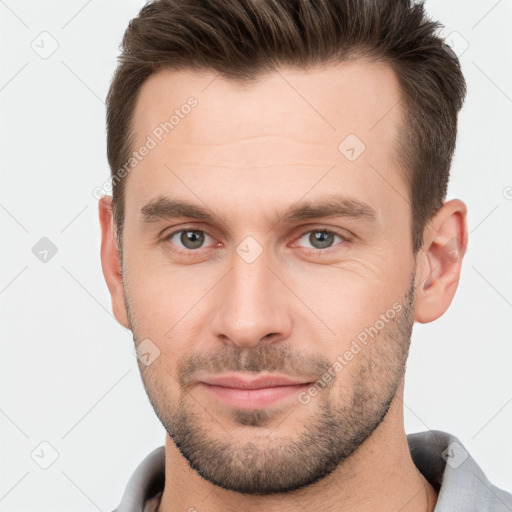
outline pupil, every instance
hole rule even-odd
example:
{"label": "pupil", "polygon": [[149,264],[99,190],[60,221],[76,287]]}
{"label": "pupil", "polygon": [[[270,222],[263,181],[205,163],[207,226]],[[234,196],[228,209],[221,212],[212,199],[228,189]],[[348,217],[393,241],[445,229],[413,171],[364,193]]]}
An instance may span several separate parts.
{"label": "pupil", "polygon": [[316,232],[312,232],[309,238],[312,245],[316,248],[324,248],[328,247],[332,244],[333,240],[334,234],[321,231]]}
{"label": "pupil", "polygon": [[181,241],[185,247],[190,248],[188,249],[193,249],[197,248],[201,246],[204,240],[204,234],[200,232],[196,231],[184,231],[181,235]]}

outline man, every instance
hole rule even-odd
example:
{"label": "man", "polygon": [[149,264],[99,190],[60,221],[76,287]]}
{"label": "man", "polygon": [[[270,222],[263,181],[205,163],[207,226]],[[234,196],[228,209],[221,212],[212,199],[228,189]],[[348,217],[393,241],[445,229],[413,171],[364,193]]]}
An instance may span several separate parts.
{"label": "man", "polygon": [[102,233],[102,265],[117,320],[133,332],[141,374],[150,401],[167,432],[166,445],[147,456],[129,482],[117,512],[152,511],[434,511],[512,511],[512,496],[492,485],[455,437],[438,430],[406,436],[403,423],[404,374],[413,324],[435,321],[448,309],[457,287],[467,239],[466,205],[459,200],[444,201],[456,136],[457,116],[465,96],[465,83],[457,60],[436,34],[437,24],[426,18],[423,5],[405,0],[176,0],[148,3],[128,27],[107,102],[108,153],[114,196],[101,198],[99,208]]}

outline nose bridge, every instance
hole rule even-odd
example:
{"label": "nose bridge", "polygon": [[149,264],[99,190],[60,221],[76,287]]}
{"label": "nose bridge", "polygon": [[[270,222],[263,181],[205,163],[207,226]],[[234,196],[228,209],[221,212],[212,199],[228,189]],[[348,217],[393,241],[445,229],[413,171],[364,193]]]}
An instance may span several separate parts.
{"label": "nose bridge", "polygon": [[223,281],[223,285],[217,304],[213,324],[216,336],[221,337],[225,342],[237,345],[241,347],[249,347],[261,344],[264,337],[268,336],[266,342],[275,341],[284,337],[288,337],[291,324],[291,319],[285,303],[286,296],[281,289],[282,285],[272,271],[267,267],[268,259],[264,254],[260,254],[256,259],[245,258],[243,253],[233,254],[232,268]]}

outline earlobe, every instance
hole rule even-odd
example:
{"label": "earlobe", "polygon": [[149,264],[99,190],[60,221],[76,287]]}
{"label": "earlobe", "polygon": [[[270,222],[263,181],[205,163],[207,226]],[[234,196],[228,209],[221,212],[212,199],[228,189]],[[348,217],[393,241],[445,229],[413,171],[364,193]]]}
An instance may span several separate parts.
{"label": "earlobe", "polygon": [[100,224],[102,233],[101,252],[101,261],[103,273],[111,296],[113,313],[118,322],[126,328],[131,330],[131,328],[124,299],[124,289],[120,259],[119,249],[117,244],[114,221],[112,211],[112,196],[104,196],[99,199],[98,205]]}
{"label": "earlobe", "polygon": [[458,285],[462,262],[468,242],[467,219],[467,207],[461,200],[452,200],[445,203],[439,210],[425,230],[424,239],[424,245],[417,257],[415,300],[415,321],[422,323],[428,323],[443,315],[451,303]]}

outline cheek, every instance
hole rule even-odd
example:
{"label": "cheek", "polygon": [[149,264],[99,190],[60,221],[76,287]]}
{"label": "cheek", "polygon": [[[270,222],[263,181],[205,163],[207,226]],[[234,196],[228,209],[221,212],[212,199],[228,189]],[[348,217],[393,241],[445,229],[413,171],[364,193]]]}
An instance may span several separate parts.
{"label": "cheek", "polygon": [[[371,326],[397,302],[403,305],[410,278],[408,272],[404,272],[405,262],[400,266],[399,272],[390,267],[386,267],[384,259],[375,257],[375,262],[370,259],[347,259],[335,265],[311,265],[289,272],[285,279],[289,287],[315,314],[335,335],[337,339],[347,341],[364,329]],[[309,318],[308,323],[315,320],[309,311],[305,318]]]}
{"label": "cheek", "polygon": [[146,338],[150,339],[159,349],[166,368],[170,371],[177,360],[189,351],[208,338],[203,330],[207,324],[205,317],[208,307],[212,308],[209,292],[218,280],[218,272],[211,267],[209,269],[192,266],[178,268],[160,263],[135,266],[132,260],[126,267],[125,288],[129,299],[135,337],[139,342]]}
{"label": "cheek", "polygon": [[148,258],[131,258],[126,265],[126,285],[133,304],[138,314],[153,321],[160,319],[171,323],[176,317],[182,316],[193,304],[204,287],[206,275],[196,267],[174,267],[158,258],[148,254]]}

